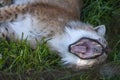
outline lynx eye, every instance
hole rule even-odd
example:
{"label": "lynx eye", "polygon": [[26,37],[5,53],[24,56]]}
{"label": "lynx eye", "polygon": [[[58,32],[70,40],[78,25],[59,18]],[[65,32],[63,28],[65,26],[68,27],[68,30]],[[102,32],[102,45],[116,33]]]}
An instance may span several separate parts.
{"label": "lynx eye", "polygon": [[98,41],[93,39],[87,38],[83,38],[74,43],[70,45],[69,50],[69,51],[77,56],[82,59],[90,59],[95,58],[103,54],[104,48]]}

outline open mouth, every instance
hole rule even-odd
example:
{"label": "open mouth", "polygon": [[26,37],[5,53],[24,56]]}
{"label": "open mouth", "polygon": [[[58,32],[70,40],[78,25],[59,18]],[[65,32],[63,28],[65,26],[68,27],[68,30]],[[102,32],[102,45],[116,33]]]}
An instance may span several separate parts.
{"label": "open mouth", "polygon": [[100,56],[104,53],[104,47],[100,44],[102,43],[100,43],[96,40],[88,38],[83,38],[74,43],[69,46],[69,51],[77,56],[82,59],[93,59]]}

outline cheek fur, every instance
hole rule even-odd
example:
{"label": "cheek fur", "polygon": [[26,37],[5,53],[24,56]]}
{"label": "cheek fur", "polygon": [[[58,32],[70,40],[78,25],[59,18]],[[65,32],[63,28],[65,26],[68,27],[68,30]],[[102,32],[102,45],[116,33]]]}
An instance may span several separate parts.
{"label": "cheek fur", "polygon": [[81,38],[84,37],[88,37],[94,39],[99,39],[99,36],[91,32],[81,30],[77,30],[66,28],[66,30],[64,34],[62,35],[57,36],[57,35],[50,40],[49,39],[48,43],[54,50],[58,52],[58,53],[61,57],[63,59],[61,59],[63,63],[64,64],[69,66],[67,67],[72,67],[73,65],[79,67],[79,68],[87,66],[91,66],[95,64],[98,64],[104,61],[106,58],[104,54],[98,58],[94,59],[83,60],[81,59],[77,56],[69,52],[69,45],[77,41]]}

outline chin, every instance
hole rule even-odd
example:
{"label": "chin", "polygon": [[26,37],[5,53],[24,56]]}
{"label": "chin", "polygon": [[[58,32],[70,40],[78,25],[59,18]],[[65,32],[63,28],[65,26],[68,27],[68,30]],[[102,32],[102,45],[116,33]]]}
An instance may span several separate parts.
{"label": "chin", "polygon": [[[94,59],[85,59],[87,60],[83,59],[79,59],[81,58],[75,56],[71,56],[71,59],[70,56],[65,58],[62,58],[62,61],[65,66],[69,68],[72,68],[74,70],[81,70],[93,68],[98,65],[103,64],[101,63],[105,62],[106,58],[107,60],[107,55],[105,54],[102,55]],[[75,59],[75,57],[76,57],[76,58]]]}

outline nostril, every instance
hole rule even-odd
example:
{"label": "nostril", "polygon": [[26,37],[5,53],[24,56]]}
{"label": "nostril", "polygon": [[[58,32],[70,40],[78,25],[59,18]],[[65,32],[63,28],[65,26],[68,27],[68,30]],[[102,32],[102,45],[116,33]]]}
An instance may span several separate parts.
{"label": "nostril", "polygon": [[99,51],[97,48],[93,48],[94,53],[95,52],[99,52]]}
{"label": "nostril", "polygon": [[101,53],[103,51],[99,48],[93,48],[93,52],[96,53]]}

